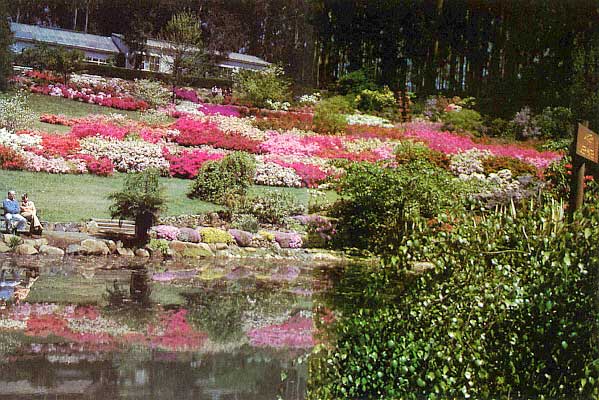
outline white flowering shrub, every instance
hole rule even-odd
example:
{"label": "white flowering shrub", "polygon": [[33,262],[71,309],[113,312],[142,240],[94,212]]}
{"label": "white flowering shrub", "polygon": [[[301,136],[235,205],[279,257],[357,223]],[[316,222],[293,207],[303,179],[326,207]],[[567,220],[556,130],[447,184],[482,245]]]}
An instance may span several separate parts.
{"label": "white flowering shrub", "polygon": [[152,106],[164,106],[168,104],[171,97],[171,93],[168,89],[164,87],[162,83],[155,81],[144,79],[135,79],[132,89],[132,94],[137,98],[146,102]]}
{"label": "white flowering shrub", "polygon": [[0,128],[5,128],[10,131],[15,131],[30,128],[35,120],[35,116],[27,105],[27,98],[23,93],[19,92],[12,96],[4,98],[0,98]]}
{"label": "white flowering shrub", "polygon": [[36,135],[26,134],[22,134],[18,135],[9,131],[4,128],[0,128],[0,145],[6,146],[11,148],[15,150],[19,150],[25,147],[36,147],[40,145],[41,141],[41,137]]}
{"label": "white flowering shrub", "polygon": [[288,102],[274,101],[276,100],[267,99],[265,102],[266,108],[273,110],[282,111],[288,111],[290,107],[290,103]]}
{"label": "white flowering shrub", "polygon": [[316,92],[312,94],[308,94],[300,96],[297,101],[301,105],[303,105],[308,106],[317,104],[320,100],[322,95],[318,92]]}
{"label": "white flowering shrub", "polygon": [[450,169],[455,175],[462,176],[462,175],[483,174],[484,170],[483,165],[483,160],[492,154],[486,150],[471,149],[452,155],[450,163]]}
{"label": "white flowering shrub", "polygon": [[254,182],[259,185],[290,187],[302,187],[302,180],[293,169],[284,167],[272,162],[268,162],[256,161],[256,172],[254,178]]}
{"label": "white flowering shrub", "polygon": [[385,127],[389,128],[393,128],[394,126],[390,121],[384,118],[379,117],[370,115],[360,114],[354,114],[350,115],[346,115],[347,120],[349,125],[364,125]]}
{"label": "white flowering shrub", "polygon": [[265,139],[266,133],[252,125],[252,118],[235,118],[217,115],[213,115],[207,118],[210,121],[217,124],[220,129],[225,133],[229,134],[233,133],[237,133],[254,140],[258,140],[261,141]]}
{"label": "white flowering shrub", "polygon": [[168,172],[169,168],[169,164],[162,154],[162,146],[142,141],[122,141],[111,139],[107,140],[95,137],[84,139],[80,141],[82,153],[91,155],[97,158],[105,157],[111,160],[118,171],[123,172],[137,172],[149,169],[157,169],[164,173]]}

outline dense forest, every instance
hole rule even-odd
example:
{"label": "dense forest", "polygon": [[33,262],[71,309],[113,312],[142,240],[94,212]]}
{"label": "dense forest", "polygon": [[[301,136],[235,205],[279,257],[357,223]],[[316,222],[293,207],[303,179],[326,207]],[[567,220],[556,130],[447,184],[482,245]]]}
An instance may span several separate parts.
{"label": "dense forest", "polygon": [[41,24],[102,34],[118,33],[155,36],[174,13],[185,10],[197,14],[202,23],[205,46],[212,50],[245,52],[281,64],[298,85],[325,88],[347,72],[364,69],[379,83],[388,85],[395,90],[409,90],[421,96],[440,93],[474,96],[479,99],[479,108],[494,114],[511,114],[527,104],[536,109],[551,105],[563,105],[581,108],[578,114],[583,115],[595,112],[584,108],[598,88],[597,63],[599,1],[577,0],[377,0],[146,0],[129,1],[97,0],[17,0],[11,10],[12,21],[26,23]]}

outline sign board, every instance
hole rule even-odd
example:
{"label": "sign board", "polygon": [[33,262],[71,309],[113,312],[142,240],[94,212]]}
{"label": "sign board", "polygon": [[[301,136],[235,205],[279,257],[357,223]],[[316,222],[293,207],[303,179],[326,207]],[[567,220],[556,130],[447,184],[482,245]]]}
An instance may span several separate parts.
{"label": "sign board", "polygon": [[599,136],[588,128],[581,124],[578,124],[578,129],[576,147],[576,154],[587,159],[596,163],[599,163]]}

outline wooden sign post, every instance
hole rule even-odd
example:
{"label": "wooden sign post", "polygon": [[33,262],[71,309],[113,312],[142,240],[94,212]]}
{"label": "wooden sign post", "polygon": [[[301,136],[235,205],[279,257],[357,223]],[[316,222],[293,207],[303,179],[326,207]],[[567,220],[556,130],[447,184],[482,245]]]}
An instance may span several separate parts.
{"label": "wooden sign post", "polygon": [[588,121],[578,125],[578,130],[574,140],[572,159],[573,168],[572,173],[571,186],[570,205],[571,215],[577,209],[582,206],[584,198],[584,183],[586,171],[586,162],[590,161],[594,163],[599,163],[599,136],[588,128]]}

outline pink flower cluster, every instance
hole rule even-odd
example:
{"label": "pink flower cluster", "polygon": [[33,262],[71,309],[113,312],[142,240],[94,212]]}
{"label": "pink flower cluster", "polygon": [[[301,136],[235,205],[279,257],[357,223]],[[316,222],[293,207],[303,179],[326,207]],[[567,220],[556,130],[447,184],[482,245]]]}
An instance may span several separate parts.
{"label": "pink flower cluster", "polygon": [[168,150],[164,147],[163,152],[165,159],[169,162],[170,166],[169,171],[171,176],[183,178],[195,178],[202,165],[207,161],[214,160],[218,160],[224,157],[224,154],[214,153],[209,153],[201,150],[183,151],[176,155],[171,155]]}
{"label": "pink flower cluster", "polygon": [[99,136],[121,140],[127,135],[128,129],[123,127],[97,122],[87,122],[74,125],[71,129],[71,135],[79,139],[87,137]]}
{"label": "pink flower cluster", "polygon": [[251,153],[260,153],[260,142],[248,138],[238,133],[232,133],[224,134],[215,123],[188,118],[181,118],[172,126],[181,133],[174,140],[181,145],[192,146],[209,145],[218,148],[241,151],[245,151]]}
{"label": "pink flower cluster", "polygon": [[175,227],[176,226],[164,225],[159,225],[152,228],[156,233],[156,237],[159,239],[164,239],[172,241],[173,240],[177,240],[177,238],[179,234],[179,228]]}
{"label": "pink flower cluster", "polygon": [[193,102],[194,103],[199,103],[199,99],[195,90],[180,88],[176,88],[175,91],[175,95],[177,98]]}
{"label": "pink flower cluster", "polygon": [[199,106],[198,110],[206,115],[220,115],[226,117],[240,117],[239,109],[235,106],[229,105],[223,105],[204,103]]}
{"label": "pink flower cluster", "polygon": [[305,185],[310,188],[316,187],[325,180],[328,176],[326,172],[321,169],[317,166],[300,162],[287,162],[279,160],[272,160],[277,164],[288,168],[292,168],[300,177]]}
{"label": "pink flower cluster", "polygon": [[553,162],[561,158],[561,154],[554,152],[540,152],[534,149],[525,148],[515,145],[487,145],[474,143],[471,138],[448,132],[441,131],[430,125],[415,125],[407,127],[405,135],[423,141],[432,149],[448,154],[453,154],[471,149],[488,150],[494,155],[517,158],[530,164],[540,169],[543,169]]}

